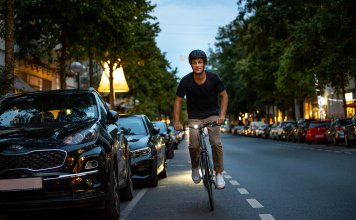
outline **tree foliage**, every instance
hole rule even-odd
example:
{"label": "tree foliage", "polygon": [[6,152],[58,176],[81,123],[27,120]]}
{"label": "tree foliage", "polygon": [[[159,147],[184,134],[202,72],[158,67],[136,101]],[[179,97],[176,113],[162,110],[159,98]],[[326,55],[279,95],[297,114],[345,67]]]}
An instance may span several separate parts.
{"label": "tree foliage", "polygon": [[229,114],[236,114],[236,110],[245,109],[250,112],[262,109],[269,106],[274,105],[287,112],[294,112],[291,108],[296,100],[301,106],[303,101],[306,97],[315,97],[315,76],[321,89],[328,84],[333,86],[341,94],[345,94],[345,87],[350,78],[355,76],[356,17],[354,15],[356,4],[347,0],[327,0],[319,1],[303,0],[289,0],[285,1],[275,0],[239,0],[238,5],[240,10],[236,18],[231,23],[220,29],[215,46],[215,51],[211,50],[211,56],[215,61],[212,66],[222,74],[222,78],[233,79],[226,84],[229,92],[234,95],[229,110]]}
{"label": "tree foliage", "polygon": [[[40,0],[14,0],[15,23],[14,38],[15,43],[18,47],[17,59],[30,58],[39,65],[57,64],[62,88],[66,87],[65,82],[68,70],[68,64],[75,60],[89,60],[91,64],[88,71],[92,74],[92,63],[100,64],[107,62],[113,65],[121,60],[130,89],[129,93],[124,95],[132,97],[138,101],[131,113],[142,113],[153,117],[161,114],[170,115],[173,108],[174,92],[177,83],[176,70],[172,70],[164,55],[157,47],[155,39],[160,30],[159,25],[150,14],[155,7],[151,2],[143,0],[129,0],[125,1],[109,0],[98,0],[94,1],[88,0],[56,0],[52,1]],[[4,22],[0,22],[1,33],[5,36]],[[6,0],[1,0],[2,18]],[[8,79],[4,76],[2,80]]]}

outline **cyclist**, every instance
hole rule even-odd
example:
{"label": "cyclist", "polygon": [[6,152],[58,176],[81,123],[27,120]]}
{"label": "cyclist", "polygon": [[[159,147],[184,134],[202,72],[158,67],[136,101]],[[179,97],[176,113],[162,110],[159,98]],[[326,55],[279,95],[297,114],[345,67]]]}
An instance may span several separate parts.
{"label": "cyclist", "polygon": [[[180,115],[183,98],[186,96],[187,100],[188,124],[190,128],[194,124],[201,124],[215,120],[218,125],[224,123],[228,102],[228,96],[225,87],[217,74],[205,70],[205,66],[207,65],[207,57],[204,51],[200,50],[192,50],[189,55],[189,63],[191,66],[193,71],[182,78],[177,88],[174,106],[174,128],[177,130],[182,130],[182,125],[180,122]],[[225,182],[222,173],[224,171],[222,146],[220,138],[220,126],[214,126],[212,127],[208,127],[208,132],[210,144],[212,147],[212,155],[216,180],[215,182],[218,189],[223,189],[225,186]],[[198,129],[190,129],[189,142],[189,152],[191,160],[193,182],[197,184],[201,181],[201,176],[199,170],[199,161],[200,149],[198,135]],[[220,96],[220,109],[218,100]]]}

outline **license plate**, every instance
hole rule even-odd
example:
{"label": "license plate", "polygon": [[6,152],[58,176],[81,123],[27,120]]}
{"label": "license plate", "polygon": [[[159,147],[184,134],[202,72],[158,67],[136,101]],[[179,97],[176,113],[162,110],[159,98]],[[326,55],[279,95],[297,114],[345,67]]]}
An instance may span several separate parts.
{"label": "license plate", "polygon": [[315,135],[315,138],[323,138],[325,136],[323,135]]}
{"label": "license plate", "polygon": [[39,189],[43,188],[43,184],[42,179],[41,177],[35,177],[31,178],[27,178],[9,179],[4,179],[0,180],[0,191],[11,191],[28,190],[32,190]]}

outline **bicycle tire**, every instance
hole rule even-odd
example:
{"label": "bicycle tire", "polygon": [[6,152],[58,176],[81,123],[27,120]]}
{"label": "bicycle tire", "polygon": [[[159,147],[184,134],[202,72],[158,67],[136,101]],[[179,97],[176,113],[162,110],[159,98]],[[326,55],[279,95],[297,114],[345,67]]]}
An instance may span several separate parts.
{"label": "bicycle tire", "polygon": [[206,182],[206,188],[208,192],[209,202],[211,210],[212,212],[214,209],[214,202],[213,198],[212,183],[211,167],[209,165],[209,159],[208,155],[205,155],[205,168],[206,174],[205,172],[205,177],[207,181]]}

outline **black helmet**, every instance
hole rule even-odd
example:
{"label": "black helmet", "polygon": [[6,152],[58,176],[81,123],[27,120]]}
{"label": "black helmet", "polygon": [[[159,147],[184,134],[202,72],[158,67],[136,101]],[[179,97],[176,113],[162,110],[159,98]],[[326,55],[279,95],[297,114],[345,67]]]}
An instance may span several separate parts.
{"label": "black helmet", "polygon": [[203,59],[204,63],[207,63],[207,56],[204,51],[197,49],[198,50],[194,50],[190,52],[189,57],[189,61],[190,65],[193,59],[197,59],[199,58]]}

